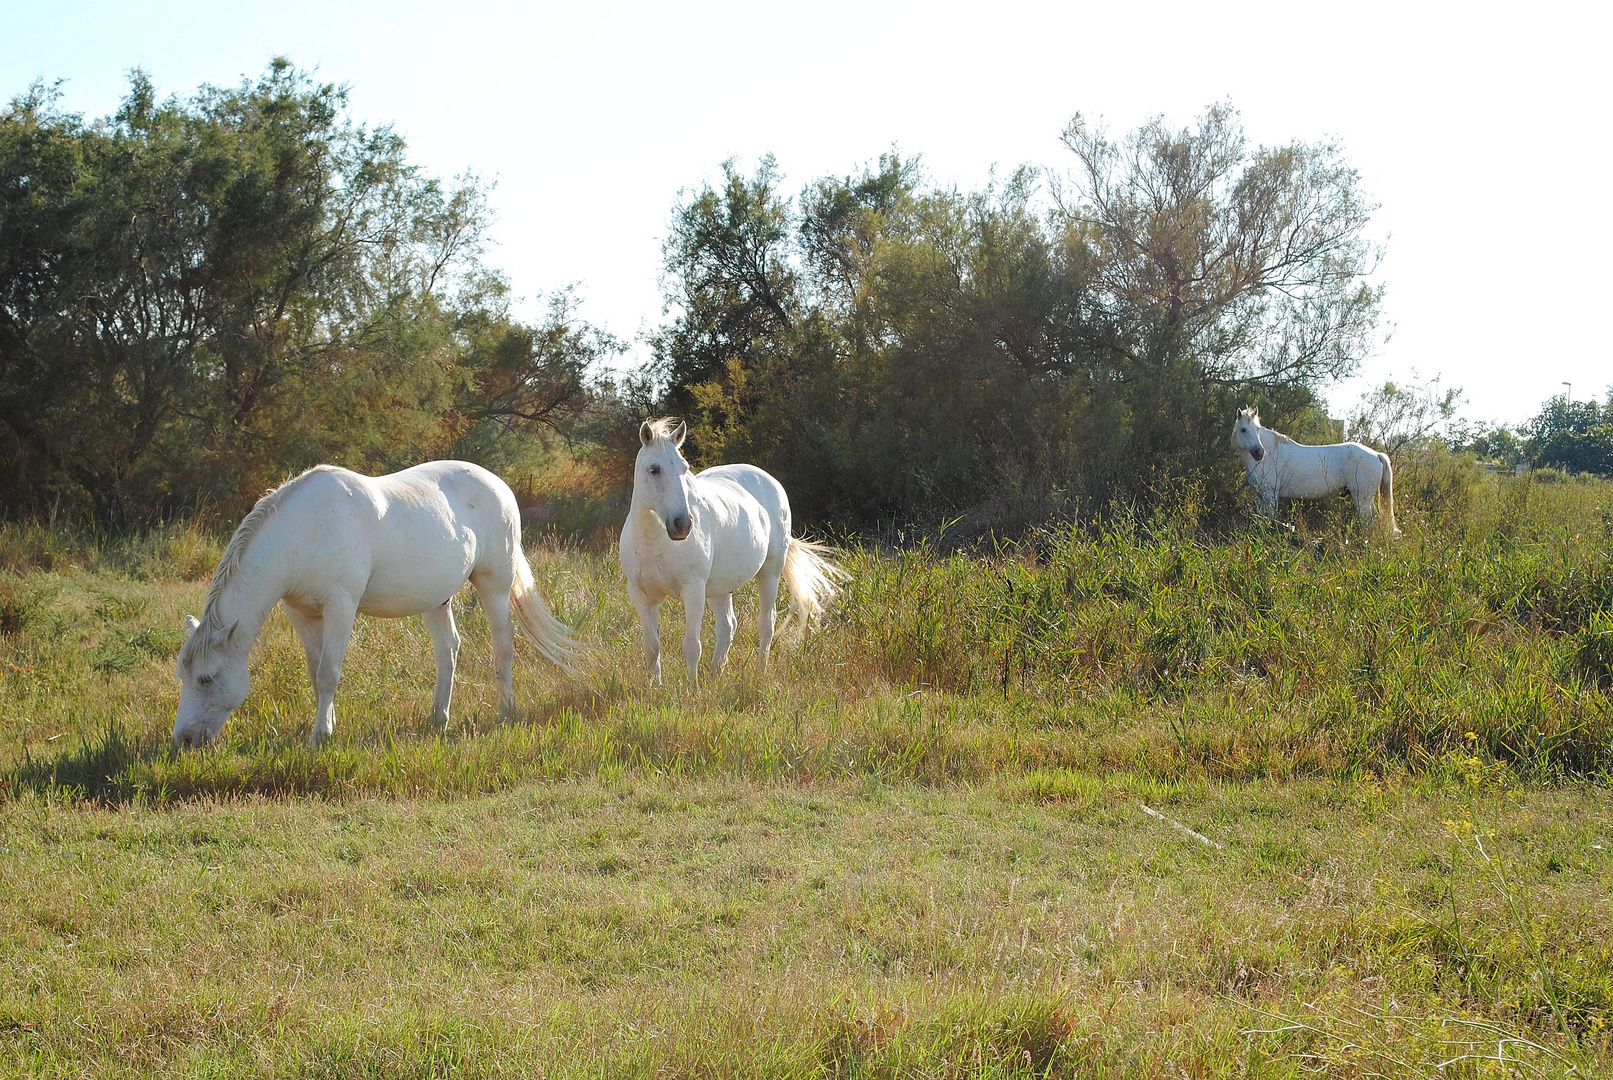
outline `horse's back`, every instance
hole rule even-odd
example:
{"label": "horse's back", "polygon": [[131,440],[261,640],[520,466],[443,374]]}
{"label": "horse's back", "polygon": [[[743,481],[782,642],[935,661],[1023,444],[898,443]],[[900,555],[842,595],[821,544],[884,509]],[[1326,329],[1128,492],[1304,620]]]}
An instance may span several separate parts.
{"label": "horse's back", "polygon": [[733,485],[751,497],[761,508],[771,527],[769,531],[781,535],[786,545],[790,535],[791,515],[788,497],[781,483],[770,474],[756,466],[747,464],[729,464],[709,468],[697,475],[700,480]]}
{"label": "horse's back", "polygon": [[713,525],[712,594],[724,593],[750,580],[765,567],[781,570],[788,544],[791,521],[788,500],[781,484],[764,470],[748,464],[732,464],[713,467],[698,473],[700,495],[717,511]]}
{"label": "horse's back", "polygon": [[779,481],[764,470],[750,464],[728,464],[708,468],[697,475],[701,481],[716,481],[733,485],[753,497],[771,518],[782,519],[787,522],[790,514],[788,497]]}
{"label": "horse's back", "polygon": [[519,538],[519,510],[507,485],[487,470],[468,462],[439,460],[375,478],[342,469],[322,466],[318,477],[310,477],[305,501],[316,530],[322,528],[354,568],[365,573],[360,610],[382,616],[413,615],[442,603],[479,569],[507,570]]}
{"label": "horse's back", "polygon": [[1288,440],[1282,447],[1282,453],[1271,455],[1264,464],[1276,483],[1276,494],[1282,497],[1324,497],[1343,490],[1354,490],[1359,487],[1376,487],[1382,472],[1382,464],[1378,452],[1357,442],[1311,445]]}

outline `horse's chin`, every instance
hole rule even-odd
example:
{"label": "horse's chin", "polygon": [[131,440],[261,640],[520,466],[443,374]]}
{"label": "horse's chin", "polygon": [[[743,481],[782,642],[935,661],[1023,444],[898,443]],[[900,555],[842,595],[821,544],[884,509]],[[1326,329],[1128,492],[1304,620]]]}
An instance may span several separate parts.
{"label": "horse's chin", "polygon": [[200,750],[211,746],[216,739],[216,735],[211,735],[204,731],[188,731],[183,733],[175,733],[173,741],[174,749],[179,751]]}
{"label": "horse's chin", "polygon": [[194,722],[181,726],[177,724],[173,736],[173,747],[180,751],[205,748],[215,744],[224,725],[221,721],[215,728],[204,722]]}

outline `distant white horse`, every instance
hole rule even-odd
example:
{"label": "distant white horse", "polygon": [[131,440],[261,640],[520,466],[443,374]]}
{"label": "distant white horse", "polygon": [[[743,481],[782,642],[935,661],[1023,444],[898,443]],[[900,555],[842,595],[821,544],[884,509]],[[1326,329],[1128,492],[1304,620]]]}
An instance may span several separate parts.
{"label": "distant white horse", "polygon": [[1386,521],[1391,533],[1399,534],[1395,521],[1392,465],[1387,455],[1356,442],[1307,446],[1262,425],[1255,408],[1240,409],[1232,434],[1232,445],[1245,467],[1248,481],[1255,491],[1258,511],[1265,516],[1275,516],[1279,498],[1317,498],[1348,491],[1354,501],[1360,521],[1371,522],[1378,518],[1376,497],[1381,494],[1386,508]]}
{"label": "distant white horse", "polygon": [[438,725],[447,722],[459,642],[449,599],[469,580],[478,591],[492,631],[501,713],[513,708],[513,610],[526,633],[548,659],[565,666],[575,647],[571,631],[555,618],[537,591],[520,543],[519,510],[512,492],[501,479],[475,464],[441,460],[376,478],[325,465],[314,467],[261,498],[236,529],[213,576],[201,619],[186,617],[190,635],[179,651],[176,672],[182,686],[173,735],[176,747],[206,746],[249,693],[248,654],[270,612],[280,602],[302,643],[318,702],[311,742],[329,739],[334,727],[334,697],[357,613],[390,618],[422,614],[438,665],[433,714]]}
{"label": "distant white horse", "polygon": [[668,596],[680,598],[686,611],[683,650],[691,684],[697,684],[704,610],[709,598],[716,623],[712,674],[722,671],[737,625],[731,594],[755,578],[760,586],[758,630],[761,667],[765,670],[774,633],[775,608],[781,578],[790,587],[791,613],[781,631],[792,636],[804,635],[812,618],[836,592],[836,583],[847,576],[830,559],[830,548],[792,537],[788,496],[777,480],[761,469],[745,464],[722,465],[693,474],[680,451],[687,425],[660,418],[642,423],[631,507],[618,545],[630,596],[642,623],[645,654],[653,682],[661,682],[659,606]]}

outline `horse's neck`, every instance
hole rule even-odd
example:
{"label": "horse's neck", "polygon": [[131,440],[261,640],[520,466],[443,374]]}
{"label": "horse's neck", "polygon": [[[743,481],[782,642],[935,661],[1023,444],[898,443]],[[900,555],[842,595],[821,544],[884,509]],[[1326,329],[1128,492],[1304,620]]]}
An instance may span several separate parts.
{"label": "horse's neck", "polygon": [[254,537],[216,599],[214,615],[221,629],[239,622],[233,641],[237,647],[248,650],[259,634],[269,614],[286,592],[284,569],[285,559],[276,556],[284,551],[276,534],[272,517]]}

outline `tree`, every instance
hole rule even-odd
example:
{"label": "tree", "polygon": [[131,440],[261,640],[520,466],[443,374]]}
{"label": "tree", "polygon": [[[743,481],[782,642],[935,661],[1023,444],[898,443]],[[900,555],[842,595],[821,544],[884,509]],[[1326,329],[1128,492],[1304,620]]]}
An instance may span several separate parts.
{"label": "tree", "polygon": [[1462,394],[1459,388],[1441,389],[1437,377],[1426,384],[1400,384],[1390,381],[1364,395],[1349,415],[1345,432],[1346,438],[1366,444],[1393,457],[1406,450],[1426,448],[1435,441],[1436,433],[1451,422],[1461,401]]}
{"label": "tree", "polygon": [[677,317],[657,339],[664,407],[690,416],[695,444],[706,460],[754,459],[784,478],[805,515],[846,521],[967,517],[978,528],[1016,528],[1056,512],[1145,503],[1187,478],[1225,508],[1240,489],[1224,440],[1236,406],[1254,399],[1276,423],[1314,413],[1321,383],[1348,372],[1373,341],[1380,291],[1362,283],[1377,255],[1365,236],[1369,208],[1335,147],[1248,148],[1231,109],[1216,106],[1191,130],[1172,132],[1157,119],[1117,145],[1076,117],[1064,135],[1080,163],[1075,185],[1052,184],[1028,166],[971,193],[927,184],[917,161],[892,152],[858,174],[814,180],[793,200],[781,192],[777,164],[767,157],[748,180],[727,162],[721,191],[706,187],[677,206],[666,256],[667,303]]}
{"label": "tree", "polygon": [[1563,395],[1555,396],[1545,403],[1540,413],[1524,425],[1525,443],[1530,462],[1537,466],[1547,466],[1570,472],[1584,472],[1613,477],[1613,389],[1609,389],[1607,405],[1599,405],[1594,399],[1572,402]]}
{"label": "tree", "polygon": [[277,60],[256,80],[162,100],[139,71],[115,116],[93,123],[62,110],[55,89],[39,84],[0,113],[0,510],[14,515],[60,499],[107,524],[147,520],[204,503],[235,512],[287,473],[324,460],[379,472],[447,453],[479,421],[498,421],[507,433],[529,422],[554,426],[579,403],[581,370],[612,345],[572,318],[566,298],[543,327],[524,327],[509,317],[503,282],[480,263],[488,214],[485,192],[472,176],[444,185],[409,162],[404,141],[387,127],[369,129],[347,117],[346,91]]}
{"label": "tree", "polygon": [[[706,441],[737,419],[738,399],[729,385],[766,357],[785,351],[797,320],[797,275],[789,259],[790,207],[777,191],[780,179],[775,160],[766,156],[750,180],[740,175],[733,160],[723,163],[724,182],[720,191],[707,185],[675,210],[671,231],[663,247],[668,310],[677,310],[675,320],[654,340],[655,359],[668,386],[667,406],[680,412],[701,412]],[[690,452],[695,452],[703,440],[698,436]]]}
{"label": "tree", "polygon": [[1158,368],[1179,363],[1205,384],[1270,387],[1287,383],[1312,383],[1348,375],[1373,342],[1382,288],[1365,284],[1380,255],[1365,236],[1373,206],[1358,191],[1359,178],[1334,145],[1294,143],[1279,148],[1249,148],[1233,107],[1211,106],[1192,129],[1171,130],[1157,117],[1117,143],[1077,113],[1063,134],[1063,143],[1078,158],[1071,195],[1055,190],[1062,216],[1089,250],[1095,288],[1115,323],[1126,328],[1113,344],[1128,367]]}

